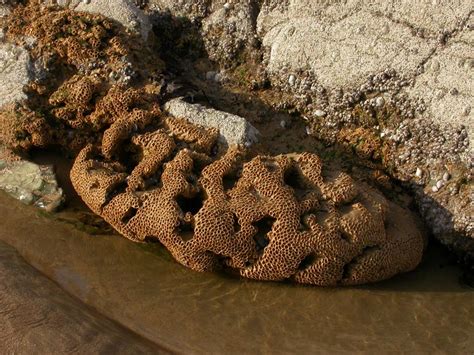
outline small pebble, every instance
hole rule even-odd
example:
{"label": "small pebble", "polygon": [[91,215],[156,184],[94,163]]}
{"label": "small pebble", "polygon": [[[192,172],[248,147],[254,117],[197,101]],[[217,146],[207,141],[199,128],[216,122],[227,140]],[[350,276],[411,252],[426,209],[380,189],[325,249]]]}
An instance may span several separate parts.
{"label": "small pebble", "polygon": [[281,120],[280,122],[280,126],[283,128],[286,128],[287,124],[285,120]]}
{"label": "small pebble", "polygon": [[443,176],[443,180],[446,182],[450,180],[451,176],[448,172],[445,172]]}
{"label": "small pebble", "polygon": [[421,178],[423,174],[423,171],[419,168],[417,168],[416,171],[415,175],[417,176],[415,177]]}
{"label": "small pebble", "polygon": [[210,71],[206,73],[206,80],[213,81],[211,80],[215,80],[216,72],[214,71]]}
{"label": "small pebble", "polygon": [[227,11],[231,9],[232,7],[233,6],[229,3],[225,3],[223,6],[223,8]]}
{"label": "small pebble", "polygon": [[314,114],[318,117],[324,117],[326,114],[326,112],[322,110],[318,110],[320,109],[316,110],[315,109]]}
{"label": "small pebble", "polygon": [[295,84],[296,80],[296,79],[295,75],[291,74],[289,77],[288,82],[292,87]]}
{"label": "small pebble", "polygon": [[384,105],[385,101],[383,97],[377,97],[375,103],[377,107],[382,107]]}
{"label": "small pebble", "polygon": [[442,188],[444,185],[444,181],[442,180],[438,180],[436,184],[436,186],[438,190]]}
{"label": "small pebble", "polygon": [[311,130],[309,126],[306,126],[306,133],[307,135],[311,135]]}
{"label": "small pebble", "polygon": [[471,107],[469,105],[465,107],[464,108],[462,112],[463,116],[467,116],[469,115],[471,111]]}
{"label": "small pebble", "polygon": [[437,186],[433,186],[432,189],[433,192],[438,192],[439,188],[438,190]]}
{"label": "small pebble", "polygon": [[218,83],[222,82],[223,78],[223,75],[220,73],[216,73],[215,77],[214,75],[214,80],[217,84]]}

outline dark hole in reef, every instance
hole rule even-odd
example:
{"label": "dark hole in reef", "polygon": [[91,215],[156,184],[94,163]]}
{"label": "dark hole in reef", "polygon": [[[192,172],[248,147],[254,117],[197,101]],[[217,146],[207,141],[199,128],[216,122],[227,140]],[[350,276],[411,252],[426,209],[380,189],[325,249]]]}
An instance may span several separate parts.
{"label": "dark hole in reef", "polygon": [[298,267],[298,270],[302,271],[306,269],[312,265],[316,260],[317,259],[317,255],[315,253],[311,253],[305,257],[300,263]]}
{"label": "dark hole in reef", "polygon": [[308,192],[308,187],[304,183],[304,178],[296,166],[292,166],[284,172],[284,183],[293,189],[295,197],[299,200],[302,200]]}
{"label": "dark hole in reef", "polygon": [[271,231],[273,225],[276,220],[276,219],[269,216],[267,216],[263,218],[256,222],[252,223],[252,225],[258,229],[257,233],[254,235],[254,239],[257,245],[257,247],[259,251],[264,249],[269,243],[268,233]]}
{"label": "dark hole in reef", "polygon": [[126,181],[122,181],[113,187],[107,194],[104,202],[101,207],[102,208],[103,208],[112,201],[112,199],[124,192],[126,192],[125,191],[127,187],[127,183]]}
{"label": "dark hole in reef", "polygon": [[353,269],[363,257],[375,251],[380,250],[380,247],[376,245],[372,245],[374,246],[368,246],[364,247],[360,254],[359,254],[353,258],[350,262],[344,265],[343,270],[342,276],[341,280],[344,280],[349,279]]}
{"label": "dark hole in reef", "polygon": [[192,239],[194,235],[194,227],[192,223],[181,220],[180,223],[179,227],[177,228],[177,232],[182,239],[184,241],[188,241]]}
{"label": "dark hole in reef", "polygon": [[289,168],[284,172],[284,182],[289,186],[295,189],[302,189],[306,188],[302,185],[301,181],[300,174],[296,167],[293,166]]}
{"label": "dark hole in reef", "polygon": [[176,200],[176,201],[178,205],[184,213],[190,212],[193,215],[197,214],[202,207],[204,201],[204,197],[202,193],[199,193],[192,197],[178,196]]}
{"label": "dark hole in reef", "polygon": [[120,143],[120,147],[114,154],[123,165],[125,168],[127,173],[130,174],[143,158],[143,152],[131,142],[131,138],[127,138],[127,139]]}
{"label": "dark hole in reef", "polygon": [[234,213],[233,218],[234,222],[233,225],[233,229],[235,233],[238,233],[241,229],[241,225],[239,223],[238,218]]}
{"label": "dark hole in reef", "polygon": [[224,175],[223,180],[223,185],[225,192],[234,188],[237,182],[239,177],[241,174],[241,169],[237,169],[239,170],[233,171],[231,173]]}
{"label": "dark hole in reef", "polygon": [[138,209],[134,207],[130,207],[124,215],[121,220],[124,224],[126,224],[137,214],[138,210]]}
{"label": "dark hole in reef", "polygon": [[298,230],[301,231],[309,231],[310,229],[308,222],[308,218],[313,214],[309,213],[306,213],[301,215],[300,216],[300,222]]}
{"label": "dark hole in reef", "polygon": [[217,156],[217,155],[219,151],[219,146],[217,142],[211,147],[210,154],[210,156],[213,157]]}
{"label": "dark hole in reef", "polygon": [[274,162],[270,160],[263,160],[265,166],[269,172],[274,172],[278,170],[279,166]]}
{"label": "dark hole in reef", "polygon": [[223,186],[225,191],[226,191],[230,190],[234,188],[237,181],[236,177],[230,176],[224,176],[223,181]]}
{"label": "dark hole in reef", "polygon": [[352,242],[352,237],[346,232],[342,230],[340,230],[339,233],[340,237],[344,240],[348,242]]}
{"label": "dark hole in reef", "polygon": [[186,181],[192,185],[196,185],[198,180],[197,176],[193,174],[187,174],[185,177]]}
{"label": "dark hole in reef", "polygon": [[346,204],[338,206],[338,212],[342,215],[343,215],[347,214],[351,212],[353,208],[351,204]]}

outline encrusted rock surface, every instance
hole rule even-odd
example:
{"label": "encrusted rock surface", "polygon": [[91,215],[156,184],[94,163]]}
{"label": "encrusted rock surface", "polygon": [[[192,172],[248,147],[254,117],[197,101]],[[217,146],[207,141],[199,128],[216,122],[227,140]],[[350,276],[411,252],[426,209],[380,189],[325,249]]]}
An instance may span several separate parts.
{"label": "encrusted rock surface", "polygon": [[[313,17],[298,16],[272,28],[263,36],[263,45],[269,48],[269,55],[267,68],[271,75],[288,75],[310,70],[317,78],[318,83],[329,89],[350,86],[354,87],[363,84],[368,75],[392,68],[405,74],[414,74],[420,62],[430,54],[434,44],[434,40],[424,40],[412,35],[410,28],[393,22],[388,18],[374,15],[369,12],[361,11],[350,15],[334,23],[328,23]],[[390,29],[384,32],[384,28]]]}
{"label": "encrusted rock surface", "polygon": [[107,17],[120,23],[125,27],[131,30],[139,32],[145,41],[148,37],[149,33],[151,29],[151,25],[148,18],[144,12],[136,6],[136,2],[132,0],[61,0],[57,1],[50,1],[51,4],[55,4],[75,10],[95,14],[99,14]]}
{"label": "encrusted rock surface", "polygon": [[426,106],[423,116],[427,117],[443,127],[448,123],[457,127],[465,126],[469,139],[469,149],[472,155],[474,144],[474,109],[473,99],[474,95],[473,74],[474,66],[473,45],[458,39],[459,35],[448,42],[445,47],[440,49],[424,63],[423,72],[417,78],[413,86],[406,89],[410,97],[422,97]]}
{"label": "encrusted rock surface", "polygon": [[164,106],[165,110],[174,117],[180,118],[184,118],[190,122],[207,127],[213,127],[219,130],[223,143],[230,145],[241,145],[249,146],[257,142],[259,133],[257,129],[252,126],[245,118],[224,112],[202,106],[198,104],[192,104],[185,101],[181,98],[176,98],[167,102]]}

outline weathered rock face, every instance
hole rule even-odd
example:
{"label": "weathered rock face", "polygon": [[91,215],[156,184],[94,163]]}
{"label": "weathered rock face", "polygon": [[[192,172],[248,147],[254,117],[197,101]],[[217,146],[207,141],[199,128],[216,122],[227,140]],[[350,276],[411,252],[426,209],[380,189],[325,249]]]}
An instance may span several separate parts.
{"label": "weathered rock face", "polygon": [[[469,138],[469,151],[472,155],[474,144],[474,109],[473,105],[474,89],[472,82],[472,72],[474,68],[473,43],[469,44],[461,40],[461,36],[456,36],[443,47],[437,50],[423,65],[423,72],[417,77],[413,86],[405,89],[409,96],[423,98],[426,108],[422,115],[430,119],[442,127],[448,123],[457,127],[465,126],[466,131]],[[462,34],[473,34],[466,31]]]}
{"label": "weathered rock face", "polygon": [[287,75],[296,74],[303,71],[312,71],[317,78],[318,83],[328,89],[341,88],[354,88],[364,83],[369,75],[381,72],[388,68],[392,68],[407,75],[413,75],[422,61],[430,54],[435,43],[432,39],[423,39],[412,35],[410,28],[401,24],[394,23],[388,18],[381,16],[377,16],[365,11],[360,11],[343,18],[339,21],[325,22],[316,17],[298,15],[270,29],[263,37],[263,45],[269,48],[268,70],[271,75]]}

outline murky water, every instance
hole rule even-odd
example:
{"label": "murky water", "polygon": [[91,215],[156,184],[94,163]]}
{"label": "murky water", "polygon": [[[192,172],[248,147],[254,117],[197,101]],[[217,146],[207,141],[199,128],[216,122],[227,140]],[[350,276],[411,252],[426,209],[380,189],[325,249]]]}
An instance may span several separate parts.
{"label": "murky water", "polygon": [[472,290],[459,284],[460,269],[447,262],[447,257],[440,248],[431,248],[424,262],[418,270],[375,285],[357,288],[322,288],[295,286],[287,284],[253,282],[216,274],[194,272],[175,263],[158,245],[150,246],[132,243],[118,236],[90,236],[69,225],[40,215],[37,210],[23,206],[2,194],[0,198],[0,213],[2,220],[0,239],[16,247],[30,263],[60,284],[63,288],[104,314],[143,336],[173,351],[185,353],[288,353],[370,351],[399,352],[429,352],[472,353],[474,349],[474,294]]}

